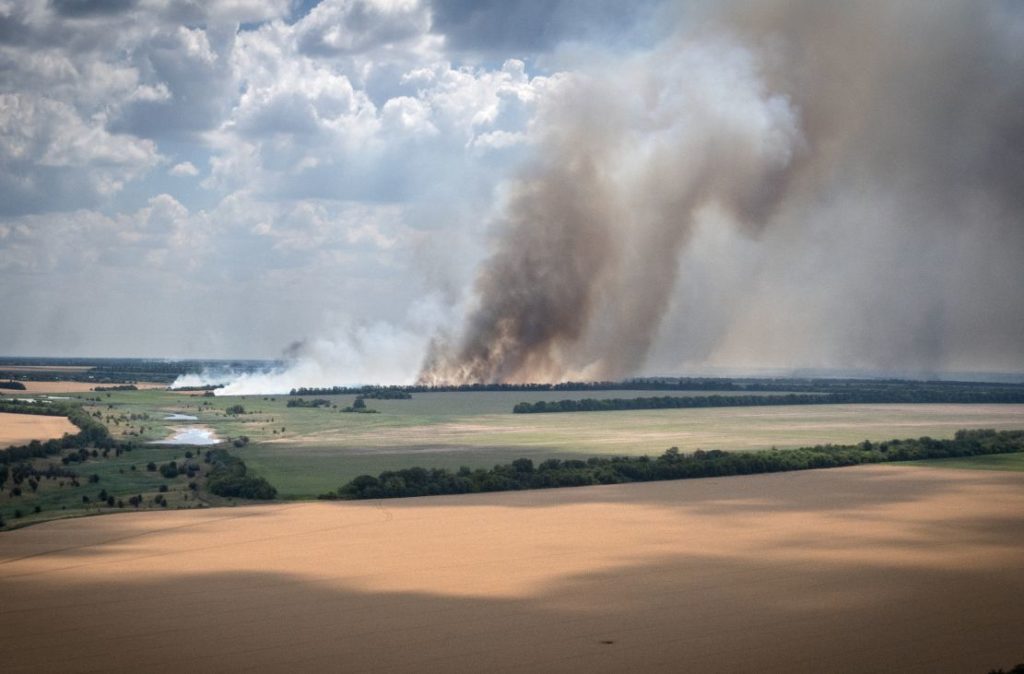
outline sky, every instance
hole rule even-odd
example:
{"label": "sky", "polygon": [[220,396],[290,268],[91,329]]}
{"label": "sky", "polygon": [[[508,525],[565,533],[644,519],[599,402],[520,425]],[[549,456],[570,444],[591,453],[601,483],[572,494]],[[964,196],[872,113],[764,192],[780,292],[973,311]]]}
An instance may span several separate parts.
{"label": "sky", "polygon": [[[448,379],[557,379],[727,369],[825,367],[906,370],[1024,370],[1024,246],[1021,10],[1011,2],[994,2],[965,19],[972,2],[908,3],[904,11],[867,1],[859,11],[835,3],[516,0],[99,0],[0,1],[0,355],[295,359],[307,382],[411,381],[424,373]],[[501,331],[541,316],[580,316],[539,336]],[[542,307],[510,301],[511,292],[543,298]],[[577,256],[578,246],[604,236],[604,248]],[[573,225],[580,202],[602,207]],[[556,273],[568,263],[584,270],[567,280]]]}

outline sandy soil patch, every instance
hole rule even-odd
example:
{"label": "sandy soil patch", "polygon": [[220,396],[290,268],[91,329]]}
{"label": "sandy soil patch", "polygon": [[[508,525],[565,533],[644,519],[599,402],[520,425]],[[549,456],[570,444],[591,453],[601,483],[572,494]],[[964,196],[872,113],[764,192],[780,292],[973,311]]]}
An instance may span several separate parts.
{"label": "sandy soil patch", "polygon": [[9,446],[26,444],[32,440],[44,441],[53,438],[60,438],[66,433],[76,434],[80,430],[65,417],[48,416],[27,414],[0,413],[0,448]]}
{"label": "sandy soil patch", "polygon": [[864,672],[982,672],[1020,662],[1024,596],[1024,475],[866,465],[849,469],[648,484],[379,502],[290,504],[232,509],[138,513],[51,523],[0,534],[0,631],[8,645],[3,668],[9,672],[115,670],[196,671],[252,670],[271,671]]}

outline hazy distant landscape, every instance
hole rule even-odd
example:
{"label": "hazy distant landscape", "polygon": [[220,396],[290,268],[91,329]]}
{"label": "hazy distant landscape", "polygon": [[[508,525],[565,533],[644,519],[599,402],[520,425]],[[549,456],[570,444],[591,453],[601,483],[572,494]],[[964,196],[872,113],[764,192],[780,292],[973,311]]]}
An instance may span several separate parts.
{"label": "hazy distant landscape", "polygon": [[12,672],[146,671],[585,672],[1024,674],[1024,95],[1024,9],[1019,2],[755,0],[44,0],[0,3],[0,669]]}
{"label": "hazy distant landscape", "polygon": [[[230,396],[218,388],[170,390],[158,382],[141,382],[136,377],[178,381],[176,370],[213,365],[122,360],[101,367],[35,364],[31,371],[0,362],[0,374],[26,390],[0,389],[0,404],[28,406],[35,410],[65,404],[78,405],[109,432],[105,455],[80,457],[80,449],[61,450],[31,459],[39,472],[55,463],[78,477],[39,481],[38,488],[0,494],[0,515],[8,526],[77,514],[121,511],[126,508],[196,507],[229,503],[205,488],[203,455],[212,447],[222,447],[246,464],[249,473],[266,480],[283,499],[311,499],[335,490],[359,476],[412,468],[480,470],[526,458],[538,465],[549,459],[659,455],[672,446],[685,454],[701,450],[747,451],[875,442],[917,437],[950,438],[961,428],[1020,429],[1024,418],[1024,385],[886,380],[656,379],[622,383],[533,386],[431,391],[422,387],[357,388],[347,393],[314,390],[281,395]],[[573,400],[660,400],[664,398],[700,400],[712,407],[539,414],[514,414],[517,406]],[[972,403],[745,404],[744,396],[785,403],[789,395],[805,402],[838,394],[900,399],[929,396],[976,401]],[[60,416],[18,415],[36,428],[36,440],[45,440],[77,429]],[[975,462],[1011,470],[1022,466],[1017,460],[1001,458],[994,464],[980,458],[960,459],[959,468]],[[197,478],[184,469],[167,478],[159,470],[172,461],[183,467],[192,462]],[[33,438],[23,422],[7,431],[23,445]],[[983,402],[987,396],[1010,402]],[[365,407],[354,410],[357,398]],[[89,385],[89,377],[104,379]],[[80,381],[66,380],[70,372]]]}

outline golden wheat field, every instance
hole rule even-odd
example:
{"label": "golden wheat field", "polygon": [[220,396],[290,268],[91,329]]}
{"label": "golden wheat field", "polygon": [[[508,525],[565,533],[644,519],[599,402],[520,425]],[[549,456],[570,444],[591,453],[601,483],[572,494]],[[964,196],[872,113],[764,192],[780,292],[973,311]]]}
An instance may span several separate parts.
{"label": "golden wheat field", "polygon": [[496,494],[348,503],[301,503],[227,509],[138,513],[53,522],[0,534],[0,626],[6,671],[310,671],[823,672],[982,672],[1024,660],[1024,576],[1024,474],[867,465],[853,468],[743,477]]}
{"label": "golden wheat field", "polygon": [[0,413],[0,448],[15,445],[25,444],[33,440],[45,440],[62,437],[66,433],[76,434],[79,429],[75,426],[65,417],[7,413]]}

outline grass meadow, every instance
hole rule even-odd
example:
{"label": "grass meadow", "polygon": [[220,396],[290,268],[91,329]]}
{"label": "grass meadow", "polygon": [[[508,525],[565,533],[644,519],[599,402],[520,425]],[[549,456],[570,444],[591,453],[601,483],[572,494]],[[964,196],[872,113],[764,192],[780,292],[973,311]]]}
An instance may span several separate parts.
{"label": "grass meadow", "polygon": [[[308,498],[335,488],[358,475],[418,465],[426,467],[488,467],[522,457],[538,459],[624,454],[659,454],[672,445],[688,452],[697,449],[751,450],[922,436],[949,437],[959,428],[1019,428],[1024,417],[1023,405],[840,405],[658,410],[532,415],[513,415],[510,410],[518,401],[561,400],[566,392],[417,393],[410,400],[366,400],[378,414],[341,413],[341,409],[352,404],[354,395],[325,396],[332,406],[317,408],[287,408],[288,396],[207,397],[159,390],[77,394],[120,437],[146,442],[167,438],[177,429],[192,426],[206,427],[225,439],[248,436],[249,445],[231,450],[244,459],[251,469],[275,485],[283,498]],[[142,467],[148,460],[163,462],[182,455],[182,448],[152,445],[123,458]],[[591,397],[632,397],[651,394],[647,391],[587,392]],[[194,415],[198,421],[165,421],[163,417],[173,413]],[[119,481],[126,466],[108,464]],[[228,414],[227,409],[241,404],[244,414]]]}

